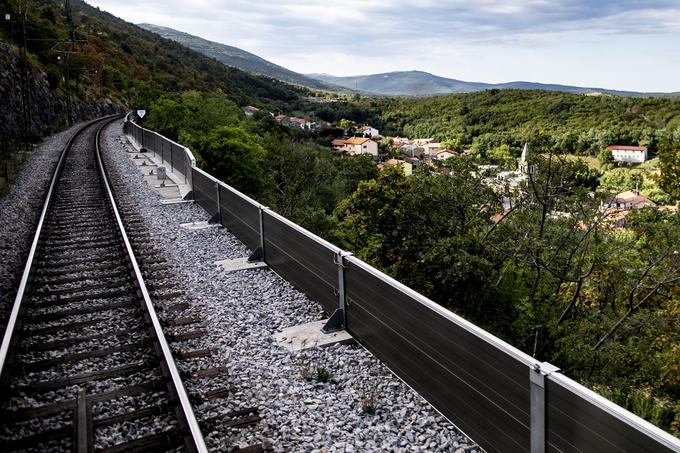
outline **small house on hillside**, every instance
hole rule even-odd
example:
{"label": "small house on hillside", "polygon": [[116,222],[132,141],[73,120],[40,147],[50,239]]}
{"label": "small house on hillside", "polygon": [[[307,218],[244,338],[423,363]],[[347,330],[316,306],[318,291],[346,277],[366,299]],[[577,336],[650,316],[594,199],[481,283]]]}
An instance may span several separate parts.
{"label": "small house on hillside", "polygon": [[284,126],[297,128],[304,129],[311,129],[311,123],[305,119],[301,118],[293,117],[289,117],[285,115],[281,114],[274,117],[277,122]]}
{"label": "small house on hillside", "polygon": [[436,153],[436,158],[443,161],[451,157],[453,157],[457,154],[453,151],[448,149],[444,150],[443,150]]}
{"label": "small house on hillside", "polygon": [[613,159],[618,162],[633,163],[644,163],[648,157],[648,151],[647,147],[639,146],[612,145],[607,147],[612,153]]}
{"label": "small house on hillside", "polygon": [[245,115],[249,117],[254,115],[257,112],[261,110],[251,105],[246,106],[241,108]]}
{"label": "small house on hillside", "polygon": [[626,210],[641,209],[647,207],[655,207],[658,205],[648,198],[640,194],[636,191],[626,191],[616,195],[605,207],[621,210]]}
{"label": "small house on hillside", "polygon": [[381,170],[387,167],[395,167],[400,168],[405,176],[411,176],[413,172],[413,166],[411,163],[400,160],[395,159],[391,159],[382,164],[378,165],[378,169]]}
{"label": "small house on hillside", "polygon": [[365,125],[355,130],[359,133],[363,135],[363,137],[367,137],[374,138],[378,136],[379,136],[379,130],[367,125]]}
{"label": "small house on hillside", "polygon": [[429,142],[422,145],[423,151],[424,149],[424,155],[433,157],[437,155],[437,153],[441,151],[440,143],[434,142]]}
{"label": "small house on hillside", "polygon": [[346,139],[337,139],[332,141],[331,145],[334,150],[340,151],[352,155],[369,154],[377,158],[378,156],[378,143],[368,138],[352,137]]}
{"label": "small house on hillside", "polygon": [[649,207],[658,208],[656,203],[646,197],[641,195],[636,191],[626,191],[618,194],[601,208],[608,216],[610,225],[615,228],[625,228],[627,225],[627,215],[633,210]]}

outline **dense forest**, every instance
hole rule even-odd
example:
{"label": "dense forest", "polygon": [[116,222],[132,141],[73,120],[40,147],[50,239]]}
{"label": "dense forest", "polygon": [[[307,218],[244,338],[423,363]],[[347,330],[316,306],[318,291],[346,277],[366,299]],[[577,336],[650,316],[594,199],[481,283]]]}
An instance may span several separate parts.
{"label": "dense forest", "polygon": [[[577,95],[544,91],[498,90],[423,99],[363,97],[312,91],[230,68],[76,0],[66,12],[62,3],[46,0],[30,2],[23,33],[19,22],[19,0],[3,1],[12,18],[0,32],[1,39],[21,49],[25,35],[29,66],[46,74],[52,90],[59,96],[93,102],[105,98],[149,111],[144,125],[190,147],[204,169],[300,224],[344,248],[429,297],[538,358],[559,365],[565,373],[674,434],[680,436],[680,215],[674,209],[643,209],[630,213],[626,229],[614,229],[601,207],[614,193],[639,187],[661,204],[676,205],[680,197],[680,100]],[[269,111],[339,123],[342,119],[378,127],[383,135],[435,138],[460,154],[440,164],[439,172],[422,165],[410,178],[393,169],[379,172],[371,156],[337,156],[326,145],[342,128],[312,133],[280,126]],[[481,163],[495,163],[512,170],[525,141],[532,151],[531,164],[536,170],[518,192],[504,193],[492,190],[477,167]],[[656,158],[653,169],[614,167],[602,152],[610,144],[646,145]],[[601,166],[596,169],[573,156],[598,156]],[[263,110],[249,118],[239,109],[249,103]],[[503,196],[512,200],[510,209],[503,208]]]}
{"label": "dense forest", "polygon": [[536,90],[489,90],[480,92],[423,98],[364,98],[357,96],[348,101],[319,105],[313,113],[328,122],[346,118],[361,123],[367,122],[378,128],[385,135],[397,135],[409,137],[431,137],[457,150],[469,149],[482,154],[505,143],[518,151],[526,141],[539,132],[549,135],[557,150],[566,153],[595,156],[607,146],[612,144],[648,146],[653,154],[661,140],[680,126],[680,99],[646,98],[629,98],[605,95],[591,96]]}

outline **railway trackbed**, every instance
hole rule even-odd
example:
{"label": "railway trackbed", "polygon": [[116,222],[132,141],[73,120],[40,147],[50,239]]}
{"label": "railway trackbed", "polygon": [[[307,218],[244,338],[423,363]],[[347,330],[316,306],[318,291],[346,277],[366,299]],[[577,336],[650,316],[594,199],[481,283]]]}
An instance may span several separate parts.
{"label": "railway trackbed", "polygon": [[[0,376],[2,387],[0,402],[0,451],[207,451],[199,426],[150,297],[150,290],[145,283],[131,244],[139,239],[139,234],[126,232],[100,157],[98,139],[100,130],[115,117],[87,124],[69,141],[57,166],[0,350]],[[162,271],[163,263],[150,253],[147,259],[149,269]],[[189,324],[197,320],[183,320],[180,315],[175,322]],[[202,351],[194,351],[193,356],[200,356]]]}

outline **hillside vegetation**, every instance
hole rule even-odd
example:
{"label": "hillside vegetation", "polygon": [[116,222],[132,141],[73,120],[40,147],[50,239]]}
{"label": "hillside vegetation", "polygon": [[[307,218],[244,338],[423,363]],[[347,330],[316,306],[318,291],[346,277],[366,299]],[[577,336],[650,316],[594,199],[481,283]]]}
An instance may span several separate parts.
{"label": "hillside vegetation", "polygon": [[334,85],[375,94],[398,96],[429,96],[441,94],[464,93],[495,89],[549,90],[579,94],[591,93],[630,96],[680,97],[680,93],[647,93],[620,91],[601,88],[592,88],[553,84],[549,84],[521,81],[501,83],[489,83],[464,81],[438,76],[422,71],[396,71],[385,73],[337,77],[327,74],[308,74],[308,76]]}
{"label": "hillside vegetation", "polygon": [[252,73],[265,75],[292,84],[300,85],[316,89],[330,89],[329,85],[318,80],[300,74],[268,61],[254,54],[235,47],[211,41],[166,27],[149,24],[138,24],[139,27],[157,34],[163,37],[177,42],[189,48],[216,60],[228,66],[234,67]]}
{"label": "hillside vegetation", "polygon": [[[70,1],[71,12],[65,11],[63,2],[52,0],[41,0],[28,3],[25,27],[30,64],[46,73],[52,90],[59,95],[90,101],[103,98],[130,105],[141,105],[155,98],[162,92],[179,92],[190,89],[209,90],[221,90],[238,104],[257,102],[274,108],[293,105],[306,91],[266,77],[255,76],[220,63],[174,42],[142,29],[78,0]],[[14,19],[0,33],[3,39],[18,47],[22,45],[20,5],[27,2],[7,0],[6,11]]]}
{"label": "hillside vegetation", "polygon": [[613,96],[590,96],[539,90],[487,90],[482,92],[422,98],[376,98],[360,97],[332,104],[320,104],[314,110],[315,114],[329,122],[345,118],[361,123],[367,122],[380,129],[382,134],[424,138],[430,137],[458,150],[471,149],[480,155],[505,143],[518,154],[525,142],[540,132],[552,138],[558,151],[565,153],[597,156],[602,149],[611,144],[646,145],[653,154],[661,140],[674,130],[680,128],[680,99],[644,98],[633,98]]}

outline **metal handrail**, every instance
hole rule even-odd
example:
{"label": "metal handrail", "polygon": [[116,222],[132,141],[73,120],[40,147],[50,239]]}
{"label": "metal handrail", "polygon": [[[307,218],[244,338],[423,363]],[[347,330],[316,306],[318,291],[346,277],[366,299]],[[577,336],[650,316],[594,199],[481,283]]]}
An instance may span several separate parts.
{"label": "metal handrail", "polygon": [[181,409],[191,435],[195,450],[199,452],[208,452],[197,420],[185,389],[170,348],[164,335],[157,315],[130,242],[126,232],[109,182],[106,177],[105,168],[100,154],[99,139],[101,129],[97,132],[96,151],[98,164],[122,240],[123,240],[134,275],[137,282],[159,346],[172,381],[172,385],[180,404]]}
{"label": "metal handrail", "polygon": [[[196,161],[195,157],[189,148],[174,141],[162,135],[157,132],[146,129],[146,130],[155,135],[161,138],[162,140],[175,145],[180,148],[184,150],[185,155],[191,167],[196,167]],[[130,112],[125,116],[125,121],[141,129],[139,125],[135,123],[131,117],[132,112]]]}

